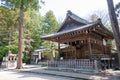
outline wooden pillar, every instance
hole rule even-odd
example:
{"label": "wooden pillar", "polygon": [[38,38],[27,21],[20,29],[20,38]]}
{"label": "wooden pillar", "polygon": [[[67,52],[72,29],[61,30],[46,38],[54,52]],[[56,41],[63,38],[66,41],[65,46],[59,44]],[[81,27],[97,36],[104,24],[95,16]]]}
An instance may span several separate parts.
{"label": "wooden pillar", "polygon": [[66,55],[66,60],[67,58],[67,52],[65,53]]}
{"label": "wooden pillar", "polygon": [[60,43],[58,41],[58,59],[60,59],[60,54],[61,52],[60,47]]}
{"label": "wooden pillar", "polygon": [[75,49],[75,59],[77,59],[77,49]]}
{"label": "wooden pillar", "polygon": [[[77,50],[76,46],[74,47],[75,51],[75,59],[77,59]],[[75,45],[77,43],[75,40]]]}
{"label": "wooden pillar", "polygon": [[88,42],[88,49],[89,59],[91,60],[92,51],[91,46],[91,42],[89,37]]}

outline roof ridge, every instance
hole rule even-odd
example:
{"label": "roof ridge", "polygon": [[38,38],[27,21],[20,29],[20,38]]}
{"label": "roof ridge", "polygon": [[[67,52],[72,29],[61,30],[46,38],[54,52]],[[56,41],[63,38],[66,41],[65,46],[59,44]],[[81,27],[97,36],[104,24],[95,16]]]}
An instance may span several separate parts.
{"label": "roof ridge", "polygon": [[67,12],[67,16],[69,16],[74,19],[85,24],[86,24],[90,23],[86,20],[78,16],[69,10]]}

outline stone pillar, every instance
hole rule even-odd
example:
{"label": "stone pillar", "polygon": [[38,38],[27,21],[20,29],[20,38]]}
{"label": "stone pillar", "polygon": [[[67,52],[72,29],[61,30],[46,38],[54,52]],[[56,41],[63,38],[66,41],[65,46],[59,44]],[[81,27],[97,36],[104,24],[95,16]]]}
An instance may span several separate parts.
{"label": "stone pillar", "polygon": [[94,63],[95,73],[98,73],[98,64],[97,60],[94,60]]}

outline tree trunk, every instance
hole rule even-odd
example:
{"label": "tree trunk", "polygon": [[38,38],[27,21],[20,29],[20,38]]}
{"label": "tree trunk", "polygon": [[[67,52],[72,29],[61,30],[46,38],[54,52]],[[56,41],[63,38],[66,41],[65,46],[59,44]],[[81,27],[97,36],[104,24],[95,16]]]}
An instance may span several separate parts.
{"label": "tree trunk", "polygon": [[[116,44],[117,50],[117,51],[120,52],[120,35],[118,23],[115,12],[113,4],[113,0],[107,0],[108,7],[109,13],[110,18],[113,32]],[[120,53],[119,53],[118,54],[118,62],[119,60],[118,64],[120,67]]]}
{"label": "tree trunk", "polygon": [[19,27],[19,32],[18,45],[18,58],[17,65],[17,69],[19,69],[23,68],[22,63],[22,42],[23,28],[23,19],[24,13],[23,15],[24,9],[23,4],[24,6],[23,1],[24,0],[21,0],[20,12],[20,16]]}

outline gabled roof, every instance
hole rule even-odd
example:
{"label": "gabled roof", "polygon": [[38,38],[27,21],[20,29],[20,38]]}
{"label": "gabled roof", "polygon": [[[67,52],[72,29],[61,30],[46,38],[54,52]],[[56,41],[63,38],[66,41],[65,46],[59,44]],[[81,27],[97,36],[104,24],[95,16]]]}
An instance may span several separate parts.
{"label": "gabled roof", "polygon": [[[66,17],[64,21],[60,27],[57,31],[58,32],[65,31],[63,30],[62,29],[69,18],[70,19],[71,19],[79,23],[80,23],[79,26],[80,28],[80,24],[82,26],[90,23],[86,20],[81,18],[75,14],[73,13],[69,10],[68,9]],[[66,28],[64,28],[65,30],[67,28],[67,29],[70,29],[70,28],[68,28],[67,27],[68,26],[65,26]],[[71,30],[72,28],[71,26]],[[75,26],[74,25],[74,27],[75,27]]]}
{"label": "gabled roof", "polygon": [[[70,32],[71,35],[72,36],[76,36],[72,34],[71,33],[72,33],[76,32],[89,30],[93,28],[95,29],[96,25],[98,28],[94,31],[95,30],[91,30],[95,33],[110,39],[113,39],[113,33],[110,31],[105,27],[104,26],[99,18],[97,21],[93,22],[91,22],[91,23],[81,18],[74,14],[70,11],[68,11],[67,16],[65,20],[61,26],[58,30],[58,31],[48,35],[45,35],[41,36],[41,38],[47,40],[51,40],[52,42],[53,38],[54,40],[55,38],[57,43],[57,38],[61,36],[65,36],[67,33],[69,35]],[[68,24],[72,24],[70,23],[72,22],[66,23],[66,21],[68,18],[72,18],[70,19],[75,20],[75,24],[76,22],[81,23],[77,25],[77,27],[73,25],[74,26],[70,26],[68,25],[68,27],[73,27],[69,29],[64,29],[67,28],[67,25],[65,25],[65,23]],[[84,25],[81,25],[82,24]]]}
{"label": "gabled roof", "polygon": [[73,13],[69,10],[68,9],[67,18],[68,16],[77,21],[81,23],[87,24],[90,23],[86,20],[81,18],[75,14]]}

